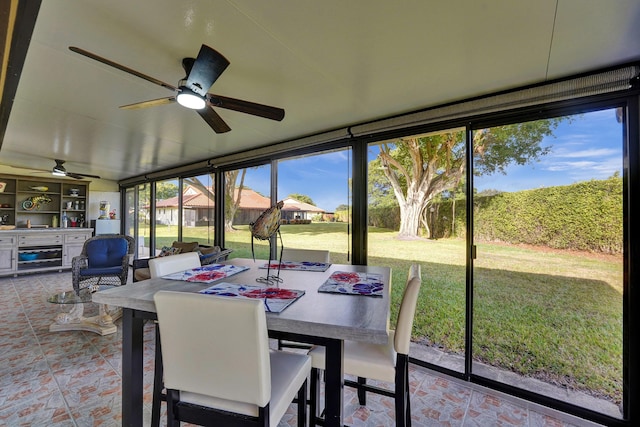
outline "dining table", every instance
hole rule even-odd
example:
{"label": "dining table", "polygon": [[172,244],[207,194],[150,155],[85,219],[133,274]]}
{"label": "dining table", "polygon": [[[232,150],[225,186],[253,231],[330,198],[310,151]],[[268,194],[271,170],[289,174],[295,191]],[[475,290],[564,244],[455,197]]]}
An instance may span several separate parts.
{"label": "dining table", "polygon": [[[267,326],[271,338],[290,340],[326,346],[324,426],[343,426],[343,352],[345,340],[382,344],[388,342],[389,330],[391,271],[390,267],[341,264],[332,264],[324,271],[282,269],[278,272],[271,269],[270,274],[277,274],[281,280],[270,285],[255,281],[266,276],[267,272],[264,268],[266,260],[235,258],[222,263],[247,268],[241,272],[212,283],[179,280],[157,277],[97,292],[93,296],[93,302],[122,307],[122,426],[143,426],[143,377],[144,369],[143,332],[145,320],[157,318],[153,295],[160,290],[187,292],[199,292],[218,283],[248,285],[304,291],[304,294],[280,312],[266,312]],[[376,296],[335,292],[322,292],[318,290],[335,273],[361,273],[379,278],[382,287]],[[315,414],[311,414],[311,419],[315,420]]]}

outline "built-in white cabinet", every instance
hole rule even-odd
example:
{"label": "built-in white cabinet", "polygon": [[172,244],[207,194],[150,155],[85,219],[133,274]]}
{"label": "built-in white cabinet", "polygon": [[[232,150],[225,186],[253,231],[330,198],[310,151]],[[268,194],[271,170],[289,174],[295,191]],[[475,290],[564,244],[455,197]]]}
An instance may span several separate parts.
{"label": "built-in white cabinet", "polygon": [[66,229],[28,229],[0,230],[0,275],[13,275],[67,269],[71,267],[73,257],[80,254],[85,241],[91,237],[93,229],[83,228],[68,228]]}
{"label": "built-in white cabinet", "polygon": [[7,273],[12,273],[16,269],[17,251],[17,236],[9,234],[7,235],[0,235],[0,274]]}
{"label": "built-in white cabinet", "polygon": [[80,255],[85,241],[91,237],[91,233],[66,233],[64,237],[63,254],[63,266],[68,267],[72,267],[72,261],[73,257]]}

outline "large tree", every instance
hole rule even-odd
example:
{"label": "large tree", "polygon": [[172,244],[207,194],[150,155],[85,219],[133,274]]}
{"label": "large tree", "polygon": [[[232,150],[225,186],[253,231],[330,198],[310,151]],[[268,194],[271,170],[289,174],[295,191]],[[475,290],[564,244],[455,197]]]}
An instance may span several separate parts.
{"label": "large tree", "polygon": [[156,199],[161,200],[165,200],[177,196],[179,192],[177,184],[175,182],[167,181],[160,181],[156,183]]}
{"label": "large tree", "polygon": [[[392,194],[400,209],[400,222],[399,237],[418,237],[420,221],[426,208],[441,194],[455,190],[464,179],[466,163],[464,131],[457,131],[403,138],[396,141],[381,144],[378,157],[369,164],[371,198],[374,204],[388,205]],[[544,137],[553,135],[553,131],[562,119],[550,119],[502,126],[475,131],[473,140],[474,174],[479,175],[497,172],[505,173],[506,166],[514,163],[521,165],[538,159],[549,152],[550,147],[542,147],[541,143]]]}
{"label": "large tree", "polygon": [[[245,168],[225,172],[225,208],[224,212],[225,216],[224,220],[226,231],[233,231],[233,219],[241,201],[242,191],[244,188],[244,181],[247,169]],[[202,193],[206,195],[213,201],[214,199],[214,190],[213,185],[207,186],[200,181],[198,177],[184,178],[186,182],[196,188]],[[212,173],[209,178],[209,182],[214,182],[214,176]],[[240,182],[237,181],[240,174]],[[236,194],[236,186],[238,190]]]}

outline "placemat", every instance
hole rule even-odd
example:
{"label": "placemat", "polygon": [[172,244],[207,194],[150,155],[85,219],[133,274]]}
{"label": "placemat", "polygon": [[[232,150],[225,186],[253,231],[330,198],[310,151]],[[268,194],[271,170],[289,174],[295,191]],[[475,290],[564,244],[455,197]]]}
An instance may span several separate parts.
{"label": "placemat", "polygon": [[318,290],[318,292],[336,293],[354,295],[362,295],[380,297],[383,295],[384,284],[382,282],[382,274],[370,273],[347,272],[337,271],[332,274]]}
{"label": "placemat", "polygon": [[205,266],[199,267],[192,269],[163,276],[164,279],[178,280],[190,282],[194,282],[211,283],[218,280],[223,279],[249,269],[249,267],[241,266],[217,264],[210,264]]}
{"label": "placemat", "polygon": [[262,269],[266,269],[268,268],[277,270],[279,264],[281,270],[289,270],[310,271],[323,272],[327,270],[331,265],[330,263],[324,263],[303,261],[301,262],[287,261],[283,261],[279,263],[275,261],[276,262],[266,263],[258,268]]}
{"label": "placemat", "polygon": [[236,284],[223,282],[200,291],[200,293],[227,297],[263,299],[265,311],[277,313],[281,312],[304,294],[305,290],[297,290],[269,287],[266,288],[254,285]]}

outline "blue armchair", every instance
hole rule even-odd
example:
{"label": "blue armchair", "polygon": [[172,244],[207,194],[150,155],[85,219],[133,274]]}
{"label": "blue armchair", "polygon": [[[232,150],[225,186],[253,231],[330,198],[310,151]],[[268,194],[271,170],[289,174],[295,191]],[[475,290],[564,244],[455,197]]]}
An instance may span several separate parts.
{"label": "blue armchair", "polygon": [[132,237],[123,235],[99,235],[85,241],[81,254],[72,259],[72,278],[73,288],[77,292],[82,288],[104,284],[117,285],[125,285],[127,280],[130,257],[135,251],[135,242]]}

